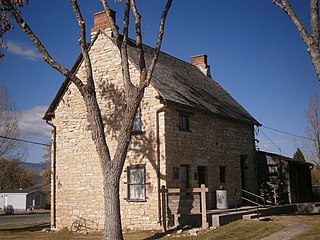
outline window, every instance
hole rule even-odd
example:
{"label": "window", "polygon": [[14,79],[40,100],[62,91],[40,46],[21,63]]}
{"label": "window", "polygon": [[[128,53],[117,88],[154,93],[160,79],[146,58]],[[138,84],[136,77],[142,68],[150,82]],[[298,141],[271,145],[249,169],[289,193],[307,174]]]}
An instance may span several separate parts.
{"label": "window", "polygon": [[268,166],[269,170],[269,176],[278,176],[279,171],[277,166],[273,165],[270,165]]}
{"label": "window", "polygon": [[177,167],[173,167],[173,179],[176,179],[174,180],[179,179],[180,175],[179,172],[179,168]]}
{"label": "window", "polygon": [[224,166],[219,166],[220,183],[225,183],[226,181],[226,167]]}
{"label": "window", "polygon": [[137,201],[146,199],[146,192],[145,169],[145,165],[132,165],[134,166],[129,166],[127,170],[128,176],[128,199],[131,200],[135,200]]}
{"label": "window", "polygon": [[191,115],[190,113],[180,112],[179,113],[179,129],[183,131],[190,131],[190,129],[189,120]]}
{"label": "window", "polygon": [[132,132],[134,133],[138,133],[141,132],[141,111],[140,106],[137,110],[134,121],[133,126]]}
{"label": "window", "polygon": [[188,188],[190,187],[189,180],[189,165],[182,164],[181,167],[180,177],[181,181],[181,188]]}

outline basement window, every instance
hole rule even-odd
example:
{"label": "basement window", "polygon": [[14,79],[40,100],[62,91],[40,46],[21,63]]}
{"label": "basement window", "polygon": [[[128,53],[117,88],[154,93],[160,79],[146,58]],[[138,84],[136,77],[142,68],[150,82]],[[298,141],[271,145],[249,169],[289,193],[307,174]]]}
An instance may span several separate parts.
{"label": "basement window", "polygon": [[128,186],[128,200],[133,201],[145,201],[146,199],[146,178],[145,180],[146,174],[145,165],[131,165],[133,166],[128,166],[127,170]]}

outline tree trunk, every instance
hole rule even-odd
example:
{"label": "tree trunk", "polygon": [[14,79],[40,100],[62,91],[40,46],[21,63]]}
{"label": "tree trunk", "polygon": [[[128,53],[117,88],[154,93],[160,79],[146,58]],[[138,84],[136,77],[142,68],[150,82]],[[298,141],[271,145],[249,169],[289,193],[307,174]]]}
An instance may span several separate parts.
{"label": "tree trunk", "polygon": [[130,142],[133,123],[137,108],[138,108],[142,99],[144,90],[139,92],[136,88],[136,90],[131,92],[132,99],[128,97],[127,108],[123,117],[123,121],[121,130],[118,139],[118,144],[117,149],[111,163],[108,161],[106,161],[107,164],[103,166],[104,182],[104,190],[105,212],[105,217],[104,234],[103,239],[110,240],[115,240],[113,239],[121,240],[123,239],[121,219],[120,208],[119,189],[120,179],[122,172],[128,149]]}
{"label": "tree trunk", "polygon": [[313,64],[315,70],[319,81],[320,81],[320,54],[318,46],[314,43],[312,45],[311,43],[308,49],[309,54]]}
{"label": "tree trunk", "polygon": [[109,171],[104,173],[104,190],[105,212],[105,221],[104,230],[105,228],[103,239],[108,240],[121,240],[123,239],[121,219],[120,209],[119,188],[119,180],[120,176],[116,176],[118,175],[116,171]]}

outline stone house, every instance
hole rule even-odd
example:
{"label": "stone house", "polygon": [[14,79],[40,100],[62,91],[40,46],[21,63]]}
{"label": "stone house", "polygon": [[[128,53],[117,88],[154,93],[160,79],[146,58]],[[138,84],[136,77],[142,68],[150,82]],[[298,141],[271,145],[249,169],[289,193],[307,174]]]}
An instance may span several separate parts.
{"label": "stone house", "polygon": [[[191,64],[161,52],[150,85],[147,89],[136,116],[131,142],[122,176],[120,193],[122,222],[125,229],[161,229],[161,202],[159,190],[162,185],[172,188],[191,188],[203,183],[209,188],[207,207],[215,207],[215,190],[222,186],[228,190],[229,205],[233,206],[234,192],[242,189],[257,192],[255,152],[254,125],[261,125],[211,77],[206,55],[191,57]],[[102,174],[86,117],[85,106],[78,89],[66,78],[55,98],[45,114],[44,118],[53,128],[52,170],[53,174],[52,189],[52,207],[51,220],[52,226],[58,229],[69,227],[80,216],[97,223],[99,227],[103,228],[104,215]],[[97,98],[103,114],[107,139],[112,156],[117,141],[117,133],[123,109],[123,86],[119,52],[112,38],[108,23],[103,13],[96,13],[94,17],[94,26],[91,30],[92,39],[89,53],[92,60],[94,78],[97,90]],[[128,48],[132,81],[139,79],[138,56],[134,41],[130,40]],[[178,211],[191,211],[196,207],[195,200],[187,194],[185,198],[189,206],[183,206],[183,199],[173,199],[172,203]],[[74,65],[73,69],[81,79],[85,79],[85,69],[80,56]],[[153,52],[152,48],[144,46],[147,63],[149,63]]]}

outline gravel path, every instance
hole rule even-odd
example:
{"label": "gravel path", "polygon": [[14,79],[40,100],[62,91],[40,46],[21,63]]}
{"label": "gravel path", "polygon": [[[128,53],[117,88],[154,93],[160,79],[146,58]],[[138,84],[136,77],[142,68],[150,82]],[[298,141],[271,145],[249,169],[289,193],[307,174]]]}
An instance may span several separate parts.
{"label": "gravel path", "polygon": [[268,237],[261,239],[264,240],[280,240],[278,239],[284,240],[288,240],[301,233],[307,231],[310,227],[309,225],[300,223],[298,222],[278,222],[281,224],[285,226],[285,228],[279,232],[277,232],[273,234]]}

